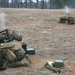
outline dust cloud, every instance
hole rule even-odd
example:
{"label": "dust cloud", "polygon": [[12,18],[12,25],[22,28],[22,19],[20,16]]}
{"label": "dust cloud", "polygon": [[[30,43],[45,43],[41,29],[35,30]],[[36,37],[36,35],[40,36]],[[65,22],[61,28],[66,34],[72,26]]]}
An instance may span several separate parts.
{"label": "dust cloud", "polygon": [[4,12],[0,12],[0,29],[6,29],[6,14]]}

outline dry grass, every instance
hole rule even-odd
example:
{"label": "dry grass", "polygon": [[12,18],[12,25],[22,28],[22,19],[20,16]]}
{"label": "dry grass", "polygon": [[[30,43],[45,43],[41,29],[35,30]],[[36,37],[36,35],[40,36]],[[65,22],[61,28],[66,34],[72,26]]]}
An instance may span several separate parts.
{"label": "dry grass", "polygon": [[[62,71],[60,75],[74,75],[75,73],[75,68],[74,70],[75,64],[75,25],[62,24],[58,23],[60,15],[61,16],[65,15],[67,14],[63,11],[65,10],[44,10],[36,9],[38,10],[34,9],[1,9],[1,13],[2,12],[6,14],[6,22],[5,22],[7,27],[16,31],[21,32],[24,36],[23,41],[21,41],[27,43],[28,48],[29,47],[31,47],[35,48],[36,52],[36,54],[32,56],[30,56],[32,63],[30,67],[22,67],[10,69],[5,70],[4,72],[0,72],[0,75],[59,75],[57,74],[56,74],[51,71],[44,68],[44,65],[46,61],[50,60],[63,59],[68,58],[66,62],[65,60],[65,67]],[[71,14],[74,15],[75,11],[74,9],[72,9]]]}

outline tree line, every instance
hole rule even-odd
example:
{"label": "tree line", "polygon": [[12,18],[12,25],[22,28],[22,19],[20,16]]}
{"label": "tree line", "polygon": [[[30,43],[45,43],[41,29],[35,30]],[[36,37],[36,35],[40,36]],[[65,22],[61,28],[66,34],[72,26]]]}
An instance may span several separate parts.
{"label": "tree line", "polygon": [[0,0],[0,7],[3,8],[31,8],[44,9],[60,9],[66,7],[64,6],[68,6],[72,8],[75,8],[75,0],[36,0],[36,2],[35,2],[32,0]]}

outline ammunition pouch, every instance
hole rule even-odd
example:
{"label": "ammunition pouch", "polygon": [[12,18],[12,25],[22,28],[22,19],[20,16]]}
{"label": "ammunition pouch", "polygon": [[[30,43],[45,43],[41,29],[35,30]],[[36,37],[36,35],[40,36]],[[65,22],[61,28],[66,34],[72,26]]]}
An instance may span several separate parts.
{"label": "ammunition pouch", "polygon": [[21,47],[19,50],[15,50],[16,60],[14,61],[19,61],[23,59],[25,54],[25,50]]}
{"label": "ammunition pouch", "polygon": [[60,71],[61,73],[60,68],[53,67],[53,66],[48,64],[47,62],[44,66],[46,66],[44,67],[55,72],[56,73],[60,73]]}
{"label": "ammunition pouch", "polygon": [[16,56],[11,50],[7,49],[8,50],[4,50],[3,54],[5,59],[9,61],[10,62],[11,62],[15,61],[16,57]]}

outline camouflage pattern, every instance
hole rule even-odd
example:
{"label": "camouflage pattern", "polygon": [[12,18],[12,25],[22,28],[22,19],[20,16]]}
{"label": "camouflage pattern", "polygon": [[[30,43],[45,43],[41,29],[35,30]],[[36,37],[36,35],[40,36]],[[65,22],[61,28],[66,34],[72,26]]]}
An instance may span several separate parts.
{"label": "camouflage pattern", "polygon": [[75,24],[75,18],[71,17],[68,17],[68,24]]}
{"label": "camouflage pattern", "polygon": [[75,18],[74,17],[70,17],[69,15],[69,17],[65,16],[63,17],[61,17],[59,23],[66,23],[71,24],[75,24]]}
{"label": "camouflage pattern", "polygon": [[59,22],[62,23],[66,23],[67,19],[67,17],[65,16],[63,17],[61,17]]}
{"label": "camouflage pattern", "polygon": [[3,51],[0,50],[0,66],[3,66]]}
{"label": "camouflage pattern", "polygon": [[20,41],[21,41],[23,37],[21,33],[15,33],[14,38],[15,40]]}
{"label": "camouflage pattern", "polygon": [[23,59],[25,54],[25,50],[21,47],[20,49],[15,51],[16,59],[16,61],[19,61]]}
{"label": "camouflage pattern", "polygon": [[10,29],[6,29],[4,30],[0,30],[0,40],[1,44],[3,41],[4,43],[10,41],[16,40],[17,41],[22,41],[23,37],[21,33],[17,33],[13,31],[8,30]]}
{"label": "camouflage pattern", "polygon": [[10,43],[1,43],[0,45],[0,49],[10,49],[14,47],[15,45],[13,43],[9,42]]}
{"label": "camouflage pattern", "polygon": [[12,62],[6,61],[5,60],[4,67],[14,68],[15,67],[26,66],[26,67],[30,66],[30,63],[24,58],[20,61],[16,61]]}
{"label": "camouflage pattern", "polygon": [[[12,42],[10,43],[4,43],[1,47],[1,48],[3,51],[4,57],[8,59],[10,61],[17,61],[22,60],[25,54],[25,50],[18,44],[19,45],[15,44],[13,46]],[[16,43],[15,41],[14,43]]]}
{"label": "camouflage pattern", "polygon": [[1,34],[0,35],[0,42],[3,42],[4,38],[5,40],[5,35]]}
{"label": "camouflage pattern", "polygon": [[11,62],[15,61],[16,57],[16,55],[10,50],[8,48],[5,52],[4,50],[3,53],[4,58]]}
{"label": "camouflage pattern", "polygon": [[[31,63],[30,59],[29,58],[26,54],[25,50],[21,47],[21,45],[20,41],[21,41],[23,37],[22,37],[21,33],[17,33],[13,31],[8,30],[8,35],[10,36],[8,39],[7,35],[6,30],[3,31],[2,29],[0,32],[0,50],[3,51],[3,55],[2,53],[3,59],[2,58],[3,62],[3,67],[11,67],[24,66],[25,64],[25,67],[28,62]],[[26,64],[26,59],[28,61]],[[10,40],[9,41],[9,39],[10,39]],[[16,41],[15,42],[15,40],[16,40]],[[0,64],[1,64],[1,63],[0,62]],[[1,66],[0,65],[0,67],[1,67]]]}

